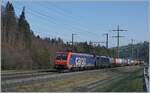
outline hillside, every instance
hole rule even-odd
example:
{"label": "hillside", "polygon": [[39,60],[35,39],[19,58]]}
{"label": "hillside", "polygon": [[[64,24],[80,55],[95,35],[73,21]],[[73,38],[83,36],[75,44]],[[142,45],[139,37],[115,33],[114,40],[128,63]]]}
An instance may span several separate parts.
{"label": "hillside", "polygon": [[35,36],[33,32],[30,28],[30,26],[28,22],[25,17],[25,7],[24,7],[20,16],[18,17],[16,17],[14,8],[12,4],[8,2],[5,8],[3,7],[5,6],[1,6],[3,10],[1,14],[2,16],[2,23],[1,27],[2,33],[2,56],[2,69],[34,69],[47,68],[51,67],[52,59],[54,59],[54,55],[53,55],[56,51],[64,49],[63,48],[63,46],[57,45],[64,42],[59,38],[60,39],[49,39],[49,41],[44,39],[42,39],[38,36]]}

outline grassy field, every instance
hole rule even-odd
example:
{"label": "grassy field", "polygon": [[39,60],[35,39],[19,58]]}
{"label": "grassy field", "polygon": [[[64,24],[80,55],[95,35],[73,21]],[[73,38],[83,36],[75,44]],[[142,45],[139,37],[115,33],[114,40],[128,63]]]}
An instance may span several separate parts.
{"label": "grassy field", "polygon": [[98,87],[97,90],[94,91],[96,91],[111,92],[109,91],[114,92],[141,92],[145,91],[143,89],[144,82],[143,84],[143,70],[141,69],[139,69],[133,72],[127,72],[124,76],[123,78],[116,80],[110,82],[112,83],[106,84],[106,85],[102,87]]}

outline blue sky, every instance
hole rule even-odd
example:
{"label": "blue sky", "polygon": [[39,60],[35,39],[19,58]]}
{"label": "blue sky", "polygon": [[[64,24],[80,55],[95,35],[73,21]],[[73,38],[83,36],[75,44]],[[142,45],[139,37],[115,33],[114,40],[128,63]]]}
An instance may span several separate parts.
{"label": "blue sky", "polygon": [[148,41],[148,1],[144,0],[144,1],[107,1],[106,2],[102,1],[94,1],[86,2],[88,1],[82,2],[84,1],[68,2],[63,2],[47,1],[49,0],[43,1],[42,0],[34,1],[25,0],[23,1],[16,0],[12,1],[12,2],[15,8],[16,14],[18,17],[22,11],[22,7],[25,6],[26,8],[26,18],[30,25],[35,35],[39,35],[42,37],[48,37],[52,38],[56,37],[60,37],[65,41],[71,41],[71,35],[72,33],[79,34],[75,36],[75,41],[77,42],[90,41],[103,41],[105,42],[106,37],[105,39],[104,33],[108,33],[110,37],[109,38],[109,47],[111,47],[116,46],[117,42],[116,43],[116,38],[112,38],[112,36],[117,34],[118,33],[112,31],[113,29],[117,29],[117,25],[121,25],[119,26],[121,27],[119,28],[129,30],[125,32],[121,32],[120,35],[127,36],[120,39],[120,45],[126,45],[131,42],[131,38],[135,39],[135,43],[144,41]]}

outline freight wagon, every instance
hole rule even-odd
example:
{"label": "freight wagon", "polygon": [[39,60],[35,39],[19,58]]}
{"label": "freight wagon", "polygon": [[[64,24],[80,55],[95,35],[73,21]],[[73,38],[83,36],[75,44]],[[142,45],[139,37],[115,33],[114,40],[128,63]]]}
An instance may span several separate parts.
{"label": "freight wagon", "polygon": [[122,62],[123,63],[121,58],[114,58],[114,60],[113,65],[116,66],[122,66]]}

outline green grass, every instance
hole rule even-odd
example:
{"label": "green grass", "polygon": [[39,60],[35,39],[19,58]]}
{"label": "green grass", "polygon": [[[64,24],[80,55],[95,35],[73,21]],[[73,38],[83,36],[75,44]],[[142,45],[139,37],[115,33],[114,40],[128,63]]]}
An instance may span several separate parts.
{"label": "green grass", "polygon": [[143,80],[143,70],[141,69],[139,69],[133,72],[129,72],[129,73],[124,75],[124,78],[123,78],[119,80],[120,79],[112,81],[110,81],[112,82],[108,84],[108,85],[98,89],[95,91],[99,91],[112,92],[141,92],[145,91],[143,89],[143,83],[144,85]]}

